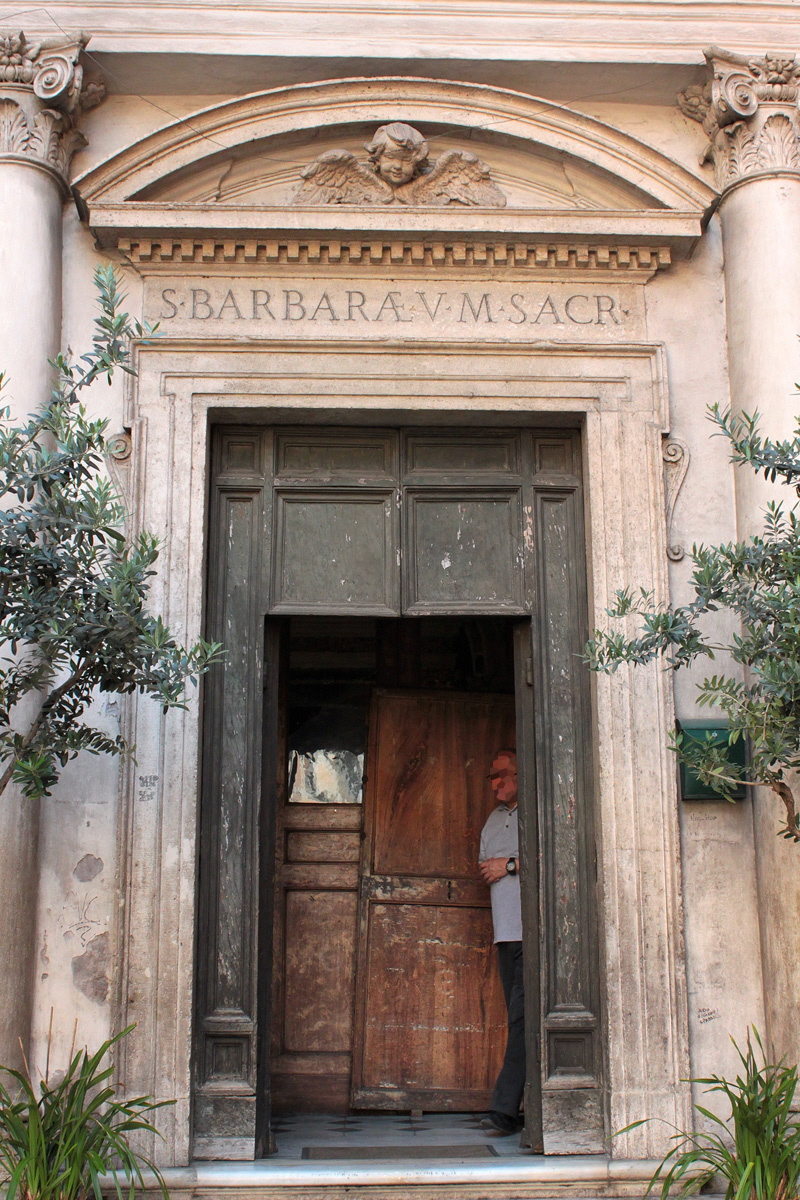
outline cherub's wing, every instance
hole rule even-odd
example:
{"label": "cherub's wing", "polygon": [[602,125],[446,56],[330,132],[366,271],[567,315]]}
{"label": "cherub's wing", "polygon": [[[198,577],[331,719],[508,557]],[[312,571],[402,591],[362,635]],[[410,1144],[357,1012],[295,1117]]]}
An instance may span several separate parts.
{"label": "cherub's wing", "polygon": [[445,206],[452,203],[473,206],[505,207],[507,199],[490,178],[489,167],[471,152],[460,150],[450,150],[440,156],[430,171],[398,189],[395,194],[397,199],[406,204]]}
{"label": "cherub's wing", "polygon": [[394,198],[393,189],[366,166],[358,162],[353,154],[344,150],[334,150],[325,153],[300,171],[302,182],[293,199],[294,204],[312,205],[319,204],[348,204],[352,203],[381,204],[391,203]]}

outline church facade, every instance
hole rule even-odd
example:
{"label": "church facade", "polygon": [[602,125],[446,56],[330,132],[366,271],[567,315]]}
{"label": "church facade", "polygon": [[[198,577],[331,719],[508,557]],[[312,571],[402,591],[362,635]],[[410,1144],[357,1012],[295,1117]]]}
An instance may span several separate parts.
{"label": "church facade", "polygon": [[[14,412],[29,413],[48,391],[48,357],[91,340],[96,265],[117,264],[131,315],[158,331],[133,349],[136,374],[91,393],[92,410],[109,421],[108,470],[128,508],[128,531],[151,529],[163,542],[151,600],[178,638],[221,641],[226,659],[169,715],[140,698],[97,697],[96,722],[136,744],[135,760],[77,759],[42,808],[13,796],[0,815],[0,1052],[11,1062],[20,1037],[34,1064],[134,1024],[120,1051],[120,1076],[131,1093],[168,1098],[157,1155],[175,1189],[239,1189],[294,1185],[269,1173],[277,1118],[286,1113],[473,1112],[485,1107],[503,1033],[484,892],[472,860],[491,797],[482,782],[496,748],[515,744],[519,760],[529,1068],[521,1155],[506,1175],[448,1177],[447,1186],[520,1197],[545,1184],[619,1196],[642,1188],[671,1133],[657,1121],[611,1136],[642,1117],[692,1127],[692,1078],[735,1069],[732,1045],[754,1023],[775,1055],[800,1056],[794,1012],[800,904],[796,847],[776,836],[780,815],[768,795],[736,801],[684,799],[666,736],[676,721],[698,718],[694,678],[647,667],[590,677],[582,651],[618,587],[643,587],[677,603],[688,598],[692,544],[725,542],[757,532],[770,488],[730,465],[725,442],[711,436],[707,405],[759,412],[773,437],[792,433],[800,374],[800,22],[790,3],[478,3],[154,5],[59,4],[0,25],[0,359]],[[349,1183],[388,1188],[388,1175]],[[324,1191],[322,1175],[293,1184]]]}

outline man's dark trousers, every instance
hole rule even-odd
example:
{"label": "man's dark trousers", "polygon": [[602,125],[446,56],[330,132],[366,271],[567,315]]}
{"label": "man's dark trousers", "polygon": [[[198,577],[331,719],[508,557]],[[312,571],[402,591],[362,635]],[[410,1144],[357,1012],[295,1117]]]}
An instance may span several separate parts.
{"label": "man's dark trousers", "polygon": [[524,1019],[524,992],[522,962],[522,941],[496,942],[499,974],[505,997],[508,1016],[508,1037],[504,1061],[493,1091],[490,1107],[492,1111],[502,1113],[514,1118],[518,1116],[524,1089],[526,1074]]}

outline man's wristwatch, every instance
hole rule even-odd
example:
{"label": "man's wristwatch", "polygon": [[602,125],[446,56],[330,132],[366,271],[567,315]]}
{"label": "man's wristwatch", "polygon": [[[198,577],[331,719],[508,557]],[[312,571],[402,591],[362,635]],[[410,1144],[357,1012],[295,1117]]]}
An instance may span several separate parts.
{"label": "man's wristwatch", "polygon": [[517,872],[517,865],[515,857],[510,857],[506,863],[506,872],[510,875],[515,875]]}

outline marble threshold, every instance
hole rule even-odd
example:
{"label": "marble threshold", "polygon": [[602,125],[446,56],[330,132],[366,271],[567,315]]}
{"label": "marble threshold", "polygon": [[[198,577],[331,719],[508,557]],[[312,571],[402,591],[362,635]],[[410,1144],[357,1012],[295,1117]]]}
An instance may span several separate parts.
{"label": "marble threshold", "polygon": [[[195,1160],[186,1167],[163,1169],[164,1182],[173,1197],[270,1197],[290,1188],[292,1195],[305,1198],[330,1196],[395,1197],[446,1197],[454,1187],[464,1196],[497,1197],[641,1197],[658,1165],[657,1161],[616,1159],[604,1154],[536,1155],[520,1148],[518,1135],[503,1138],[481,1130],[475,1114],[426,1114],[422,1117],[382,1114],[339,1117],[303,1116],[278,1117],[274,1124],[278,1153],[258,1161]],[[409,1157],[358,1158],[358,1150],[363,1147],[407,1150]],[[459,1157],[459,1147],[492,1147],[486,1157]],[[156,1179],[145,1172],[145,1193],[158,1195]],[[415,1146],[427,1149],[424,1157],[414,1157]],[[324,1148],[335,1149],[335,1156],[325,1160]],[[442,1149],[441,1157],[429,1157],[433,1147]],[[353,1158],[342,1157],[344,1148],[353,1148]],[[313,1147],[314,1158],[306,1156]]]}

